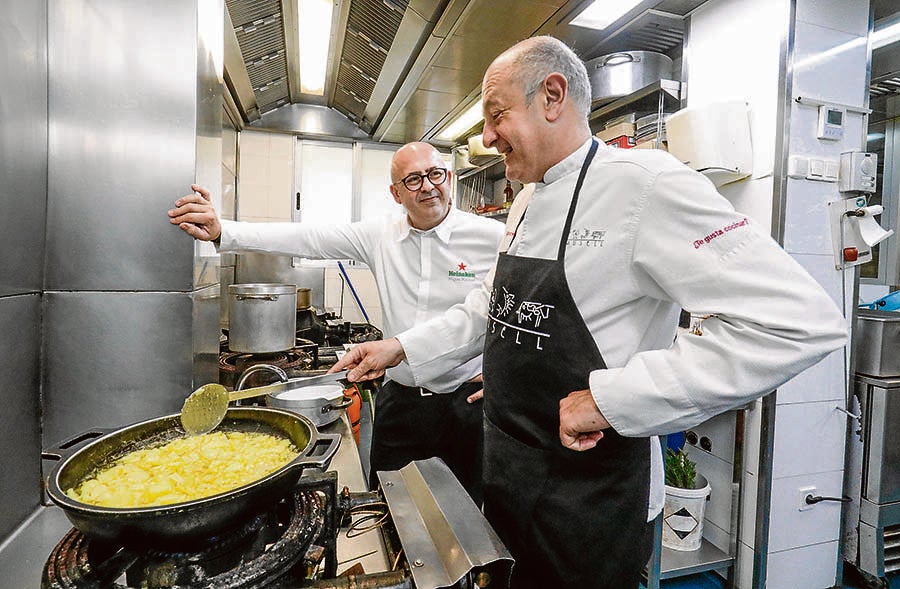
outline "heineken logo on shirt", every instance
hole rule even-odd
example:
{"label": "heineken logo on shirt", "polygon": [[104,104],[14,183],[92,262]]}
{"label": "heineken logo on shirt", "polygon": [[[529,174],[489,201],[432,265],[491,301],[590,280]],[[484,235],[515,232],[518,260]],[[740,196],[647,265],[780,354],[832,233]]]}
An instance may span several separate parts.
{"label": "heineken logo on shirt", "polygon": [[475,273],[469,271],[467,264],[463,262],[459,262],[456,268],[449,270],[448,275],[451,279],[463,279],[467,280],[476,278]]}

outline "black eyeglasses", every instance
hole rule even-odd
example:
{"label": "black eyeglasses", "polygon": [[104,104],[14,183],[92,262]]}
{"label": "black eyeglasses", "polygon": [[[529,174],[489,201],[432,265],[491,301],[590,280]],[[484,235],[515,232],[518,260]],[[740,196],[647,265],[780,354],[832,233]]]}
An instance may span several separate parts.
{"label": "black eyeglasses", "polygon": [[438,167],[427,171],[424,175],[417,172],[412,173],[393,184],[402,183],[409,191],[418,191],[423,185],[426,176],[433,186],[437,186],[443,183],[447,177],[448,169]]}

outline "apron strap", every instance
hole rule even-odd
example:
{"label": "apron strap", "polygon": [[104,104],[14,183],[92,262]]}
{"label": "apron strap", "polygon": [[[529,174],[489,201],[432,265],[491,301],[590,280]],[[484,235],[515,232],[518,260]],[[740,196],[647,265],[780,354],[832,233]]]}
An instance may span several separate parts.
{"label": "apron strap", "polygon": [[557,261],[563,260],[572,222],[578,199],[589,165],[598,149],[598,143],[596,139],[592,138],[592,143],[583,163],[575,188],[558,249]]}

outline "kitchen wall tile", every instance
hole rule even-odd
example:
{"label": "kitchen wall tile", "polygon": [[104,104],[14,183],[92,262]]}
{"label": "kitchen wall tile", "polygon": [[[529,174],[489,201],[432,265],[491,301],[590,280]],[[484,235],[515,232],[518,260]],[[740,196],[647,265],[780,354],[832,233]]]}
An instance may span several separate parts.
{"label": "kitchen wall tile", "polygon": [[833,400],[820,402],[783,405],[777,406],[774,444],[773,475],[776,479],[783,477],[832,471],[840,471],[843,467],[843,452],[845,441],[846,415],[835,409],[836,404]]}
{"label": "kitchen wall tile", "polygon": [[240,203],[238,208],[239,212],[239,220],[244,221],[253,219],[255,220],[268,221],[269,217],[269,212],[267,192],[267,185],[251,184],[246,184],[241,180]]}
{"label": "kitchen wall tile", "polygon": [[732,481],[733,477],[731,463],[709,453],[695,448],[689,448],[689,454],[696,464],[698,473],[703,475],[709,483],[712,490],[705,508],[705,519],[724,530],[730,530],[731,524],[731,510],[733,487]]}
{"label": "kitchen wall tile", "polygon": [[843,278],[845,274],[835,269],[833,254],[832,256],[830,251],[828,255],[819,255],[797,254],[793,256],[796,261],[828,292],[839,309],[844,309],[844,302],[843,300],[844,290]]}
{"label": "kitchen wall tile", "polygon": [[[841,503],[823,501],[806,510],[800,511],[800,488],[815,487],[817,495],[830,496],[840,496],[842,491],[842,471],[837,471],[774,479],[772,486],[772,502],[770,511],[769,552],[776,552],[838,540],[840,532]],[[803,584],[798,586],[811,586]]]}
{"label": "kitchen wall tile", "polygon": [[[866,78],[867,50],[866,37],[806,23],[798,22],[795,30],[793,96],[810,97],[840,104],[854,105],[862,107],[866,102],[867,82]],[[839,84],[833,80],[841,80]]]}
{"label": "kitchen wall tile", "polygon": [[778,406],[791,404],[824,401],[832,401],[843,405],[846,395],[845,368],[846,370],[845,349],[842,348],[831,353],[818,363],[803,372],[780,387],[778,391],[777,402]]}
{"label": "kitchen wall tile", "polygon": [[746,473],[754,474],[758,472],[759,454],[759,449],[762,408],[762,400],[760,399],[753,402],[746,413],[745,432],[744,459],[744,469]]}
{"label": "kitchen wall tile", "polygon": [[835,198],[832,193],[836,190],[830,184],[790,178],[787,184],[788,197],[785,213],[785,228],[784,249],[791,254],[813,254],[832,255],[832,244],[828,222],[827,201]]}
{"label": "kitchen wall tile", "polygon": [[797,21],[861,36],[868,35],[869,0],[801,0],[797,2],[796,15]]}
{"label": "kitchen wall tile", "polygon": [[735,581],[737,589],[746,589],[752,587],[754,560],[754,554],[751,546],[741,543],[738,546],[738,553],[735,565],[736,567]]}
{"label": "kitchen wall tile", "polygon": [[758,476],[746,472],[743,478],[742,499],[742,503],[743,507],[740,516],[740,542],[752,548],[755,544],[755,535],[757,510],[758,484]]}
{"label": "kitchen wall tile", "polygon": [[730,540],[731,538],[730,529],[720,527],[718,524],[719,522],[709,516],[708,510],[704,515],[703,534],[703,539],[710,543],[714,546],[726,553],[730,550]]}
{"label": "kitchen wall tile", "polygon": [[245,130],[240,133],[240,151],[254,152],[258,153],[263,152],[268,152],[270,139],[273,133],[249,130]]}
{"label": "kitchen wall tile", "polygon": [[[247,150],[241,152],[241,160],[240,181],[242,187],[246,185],[265,186],[269,184],[270,173],[269,166],[269,161],[265,152],[260,152]],[[242,203],[246,197],[241,191],[240,196]]]}
{"label": "kitchen wall tile", "polygon": [[[335,267],[327,267],[325,274],[325,305],[336,313],[340,314],[346,320],[357,322],[364,322],[365,320],[349,288],[343,280],[339,269]],[[380,328],[383,326],[380,301],[374,278],[369,268],[351,267],[345,267],[359,297],[369,316],[370,322]]]}
{"label": "kitchen wall tile", "polygon": [[284,134],[269,133],[269,153],[272,158],[280,158],[293,161],[293,148],[295,141],[294,135]]}
{"label": "kitchen wall tile", "polygon": [[766,589],[798,589],[802,588],[817,589],[822,589],[835,586],[838,560],[838,541],[833,541],[781,552],[769,553],[766,582]]}

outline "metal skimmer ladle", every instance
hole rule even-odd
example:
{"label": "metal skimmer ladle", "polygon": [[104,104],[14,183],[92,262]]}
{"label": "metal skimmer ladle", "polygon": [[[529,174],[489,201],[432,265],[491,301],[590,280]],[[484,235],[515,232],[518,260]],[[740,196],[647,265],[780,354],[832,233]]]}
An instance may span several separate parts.
{"label": "metal skimmer ladle", "polygon": [[346,377],[347,370],[336,373],[326,374],[317,376],[296,378],[288,381],[230,392],[222,384],[214,383],[204,384],[194,391],[184,402],[180,416],[182,426],[189,435],[196,435],[210,432],[222,422],[227,412],[228,404],[234,401],[270,394],[275,394],[280,392],[323,382],[337,382]]}
{"label": "metal skimmer ladle", "polygon": [[230,402],[262,395],[267,393],[256,388],[250,388],[240,391],[229,392],[223,385],[215,383],[209,383],[203,385],[194,391],[185,401],[182,408],[180,417],[183,428],[190,435],[196,435],[210,432],[222,422],[225,416]]}

